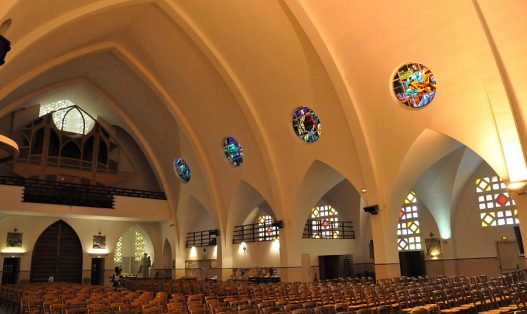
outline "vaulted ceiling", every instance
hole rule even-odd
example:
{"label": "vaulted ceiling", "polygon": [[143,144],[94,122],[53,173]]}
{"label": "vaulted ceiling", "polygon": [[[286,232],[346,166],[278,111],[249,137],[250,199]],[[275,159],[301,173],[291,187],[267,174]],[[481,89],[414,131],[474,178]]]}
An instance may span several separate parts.
{"label": "vaulted ceiling", "polygon": [[[514,113],[518,129],[524,140],[527,89],[523,74],[527,72],[527,42],[524,35],[527,23],[520,13],[527,12],[527,1],[510,0],[505,8],[493,0],[457,1],[326,1],[268,0],[264,1],[200,0],[11,0],[0,3],[0,30],[13,44],[0,73],[0,117],[20,108],[58,97],[78,99],[93,104],[91,109],[108,122],[125,128],[140,145],[152,166],[175,214],[189,204],[199,204],[200,212],[208,211],[215,224],[225,227],[227,216],[237,212],[239,204],[267,202],[279,218],[287,220],[302,214],[345,177],[357,190],[368,189],[362,196],[365,203],[380,203],[387,208],[396,208],[409,190],[432,165],[445,166],[444,156],[453,156],[460,165],[467,157],[455,151],[464,144],[486,161],[504,178],[508,177],[493,110],[498,94]],[[410,110],[399,104],[391,89],[391,81],[396,68],[407,62],[419,62],[431,69],[438,81],[437,95],[430,106],[420,110]],[[320,140],[310,144],[299,141],[290,126],[293,109],[301,105],[311,106],[320,117],[323,129]],[[244,147],[245,157],[243,166],[235,168],[226,161],[222,149],[222,138],[233,135]],[[191,165],[192,181],[182,184],[173,171],[172,160],[180,155]],[[254,190],[252,201],[235,200],[244,190]],[[447,192],[448,203],[456,197]]]}

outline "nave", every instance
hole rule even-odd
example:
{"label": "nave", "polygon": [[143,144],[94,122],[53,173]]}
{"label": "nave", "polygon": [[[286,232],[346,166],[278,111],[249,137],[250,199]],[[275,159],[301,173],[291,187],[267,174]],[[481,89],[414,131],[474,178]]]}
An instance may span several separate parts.
{"label": "nave", "polygon": [[231,281],[221,282],[192,280],[124,279],[120,288],[62,283],[48,283],[0,286],[1,311],[6,313],[65,314],[73,313],[124,314],[138,313],[209,314],[342,314],[437,313],[527,313],[527,282],[523,270],[494,278],[489,278],[484,275],[468,277],[401,277],[374,281],[370,278],[352,278],[310,283],[291,282],[287,283],[249,283],[245,281]]}

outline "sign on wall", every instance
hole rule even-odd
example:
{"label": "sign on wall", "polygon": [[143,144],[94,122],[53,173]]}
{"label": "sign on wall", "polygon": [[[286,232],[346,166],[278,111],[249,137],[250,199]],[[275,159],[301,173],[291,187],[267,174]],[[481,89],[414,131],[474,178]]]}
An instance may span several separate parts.
{"label": "sign on wall", "polygon": [[106,241],[106,236],[104,235],[94,235],[93,238],[93,248],[96,249],[105,249]]}
{"label": "sign on wall", "polygon": [[22,247],[22,241],[23,233],[17,232],[9,232],[7,233],[6,246],[9,247]]}

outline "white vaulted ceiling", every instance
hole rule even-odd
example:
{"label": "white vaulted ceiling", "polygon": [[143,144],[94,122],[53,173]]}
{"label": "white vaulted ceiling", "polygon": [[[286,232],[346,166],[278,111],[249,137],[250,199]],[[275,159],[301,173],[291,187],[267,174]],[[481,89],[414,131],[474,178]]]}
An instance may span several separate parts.
{"label": "white vaulted ceiling", "polygon": [[[382,203],[388,208],[397,208],[408,191],[429,168],[463,144],[478,154],[506,179],[507,173],[488,92],[505,93],[517,117],[518,127],[523,135],[527,89],[522,74],[527,72],[527,42],[521,30],[527,29],[527,21],[521,18],[527,11],[527,1],[509,0],[505,10],[492,0],[466,1],[333,1],[261,0],[257,1],[207,0],[12,0],[0,5],[0,20],[12,19],[12,25],[2,34],[12,42],[12,48],[0,70],[0,116],[58,93],[86,100],[97,99],[95,111],[108,122],[125,128],[141,146],[170,202],[174,213],[189,204],[209,213],[215,224],[225,228],[228,218],[240,210],[236,204],[257,204],[266,200],[279,218],[288,221],[308,210],[302,207],[314,205],[322,195],[345,178],[357,189],[366,188],[365,203]],[[396,69],[405,62],[419,62],[431,69],[438,81],[437,97],[423,110],[408,110],[398,103],[391,90],[391,79]],[[321,139],[312,145],[301,142],[291,129],[292,109],[301,105],[311,106],[320,117],[323,129]],[[234,168],[225,159],[221,147],[223,136],[232,135],[243,145],[246,157],[242,167]],[[172,160],[180,155],[191,165],[192,181],[183,186],[173,172]],[[244,191],[249,191],[247,200],[232,201]],[[305,180],[317,180],[318,184],[307,184]],[[456,197],[447,193],[448,203]]]}

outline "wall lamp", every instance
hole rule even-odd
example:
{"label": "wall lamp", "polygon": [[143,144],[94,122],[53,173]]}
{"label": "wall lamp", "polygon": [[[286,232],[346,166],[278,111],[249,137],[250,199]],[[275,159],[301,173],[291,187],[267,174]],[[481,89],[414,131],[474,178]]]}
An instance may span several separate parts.
{"label": "wall lamp", "polygon": [[240,244],[240,248],[241,248],[244,254],[247,254],[247,246],[245,242],[241,242]]}

